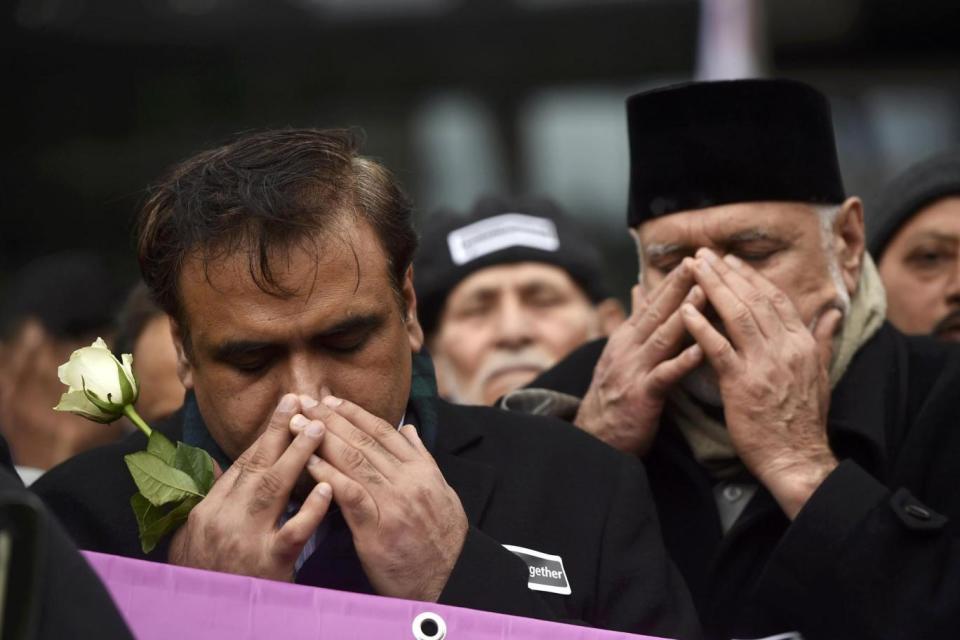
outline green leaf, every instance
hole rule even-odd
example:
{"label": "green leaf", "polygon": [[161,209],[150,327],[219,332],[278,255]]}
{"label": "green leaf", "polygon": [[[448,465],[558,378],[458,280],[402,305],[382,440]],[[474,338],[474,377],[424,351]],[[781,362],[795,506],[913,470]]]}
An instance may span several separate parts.
{"label": "green leaf", "polygon": [[131,496],[131,505],[137,518],[141,547],[145,553],[151,553],[161,538],[179,528],[186,520],[191,510],[199,503],[200,499],[193,497],[187,498],[169,508],[160,508],[153,506],[142,494],[138,493]]}
{"label": "green leaf", "polygon": [[182,471],[166,464],[162,459],[146,451],[140,451],[123,457],[138,488],[145,498],[154,506],[160,506],[189,497],[203,498],[195,481],[188,475]]}
{"label": "green leaf", "polygon": [[172,465],[192,478],[203,495],[209,491],[214,481],[214,471],[213,460],[205,450],[188,445],[182,442],[178,442],[176,448],[176,454]]}
{"label": "green leaf", "polygon": [[[161,433],[157,430],[153,430],[148,440],[148,445],[146,451],[159,458],[168,465],[180,468],[175,463],[176,449],[175,445]],[[192,477],[194,476],[188,473]]]}
{"label": "green leaf", "polygon": [[127,376],[126,372],[118,360],[116,364],[119,386],[120,386],[121,394],[120,404],[131,404],[135,401],[133,388]]}

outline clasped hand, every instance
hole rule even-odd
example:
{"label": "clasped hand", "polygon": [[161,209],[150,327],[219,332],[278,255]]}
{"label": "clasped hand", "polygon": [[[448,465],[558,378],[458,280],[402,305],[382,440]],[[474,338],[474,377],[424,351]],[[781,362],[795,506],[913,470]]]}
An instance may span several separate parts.
{"label": "clasped hand", "polygon": [[[327,396],[322,404],[309,397],[289,394],[282,399],[261,436],[219,478],[205,499],[193,509],[186,524],[174,535],[168,558],[174,564],[279,580],[293,580],[296,559],[326,515],[332,500],[337,502],[352,533],[359,559],[373,587],[382,595],[435,602],[444,587],[464,544],[468,525],[461,503],[411,425],[398,429],[348,401]],[[306,470],[316,483],[295,515],[281,525],[277,522],[290,503],[292,491]]]}
{"label": "clasped hand", "polygon": [[[831,356],[832,338],[843,316],[837,308],[824,311],[811,333],[793,303],[781,290],[748,265],[730,254],[722,260],[709,249],[701,249],[695,258],[686,258],[647,296],[636,286],[631,317],[610,336],[574,422],[614,447],[643,456],[649,448],[658,430],[668,392],[706,359],[716,373],[728,430],[737,453],[752,474],[770,490],[788,516],[793,518],[822,480],[837,464],[827,442],[826,419],[830,392],[827,371]],[[724,326],[716,328],[702,312],[709,302]],[[689,335],[695,343],[685,347]]]}

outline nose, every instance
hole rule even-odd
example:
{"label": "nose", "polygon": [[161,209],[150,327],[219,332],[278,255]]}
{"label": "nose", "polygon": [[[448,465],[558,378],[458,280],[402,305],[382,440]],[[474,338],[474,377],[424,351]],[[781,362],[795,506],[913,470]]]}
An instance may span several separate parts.
{"label": "nose", "polygon": [[280,390],[281,394],[290,393],[307,396],[319,400],[334,393],[327,378],[329,373],[328,368],[324,366],[320,358],[308,352],[296,352],[290,356],[285,378],[285,388]]}
{"label": "nose", "polygon": [[496,346],[503,349],[516,350],[526,347],[533,342],[533,324],[532,320],[520,301],[508,296],[500,305],[496,319]]}

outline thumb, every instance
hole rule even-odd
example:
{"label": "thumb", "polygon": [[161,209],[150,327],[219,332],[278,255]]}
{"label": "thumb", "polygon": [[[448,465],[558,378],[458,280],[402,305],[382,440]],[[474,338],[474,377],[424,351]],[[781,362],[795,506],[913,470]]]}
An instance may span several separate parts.
{"label": "thumb", "polygon": [[827,311],[821,315],[813,331],[813,335],[818,346],[818,351],[821,364],[829,370],[833,354],[833,338],[839,329],[843,316],[841,311],[834,308]]}

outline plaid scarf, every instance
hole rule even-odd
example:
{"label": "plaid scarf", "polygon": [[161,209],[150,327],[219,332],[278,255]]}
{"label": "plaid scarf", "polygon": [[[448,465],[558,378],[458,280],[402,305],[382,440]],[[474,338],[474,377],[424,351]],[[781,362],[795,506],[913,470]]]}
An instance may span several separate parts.
{"label": "plaid scarf", "polygon": [[[433,452],[436,441],[438,420],[437,405],[438,393],[433,363],[424,349],[419,353],[412,354],[412,372],[410,393],[405,415],[405,424],[412,424],[417,428],[421,438],[428,449]],[[206,450],[224,470],[233,463],[209,433],[198,407],[194,393],[190,391],[186,396],[183,412],[183,441],[187,444]]]}

